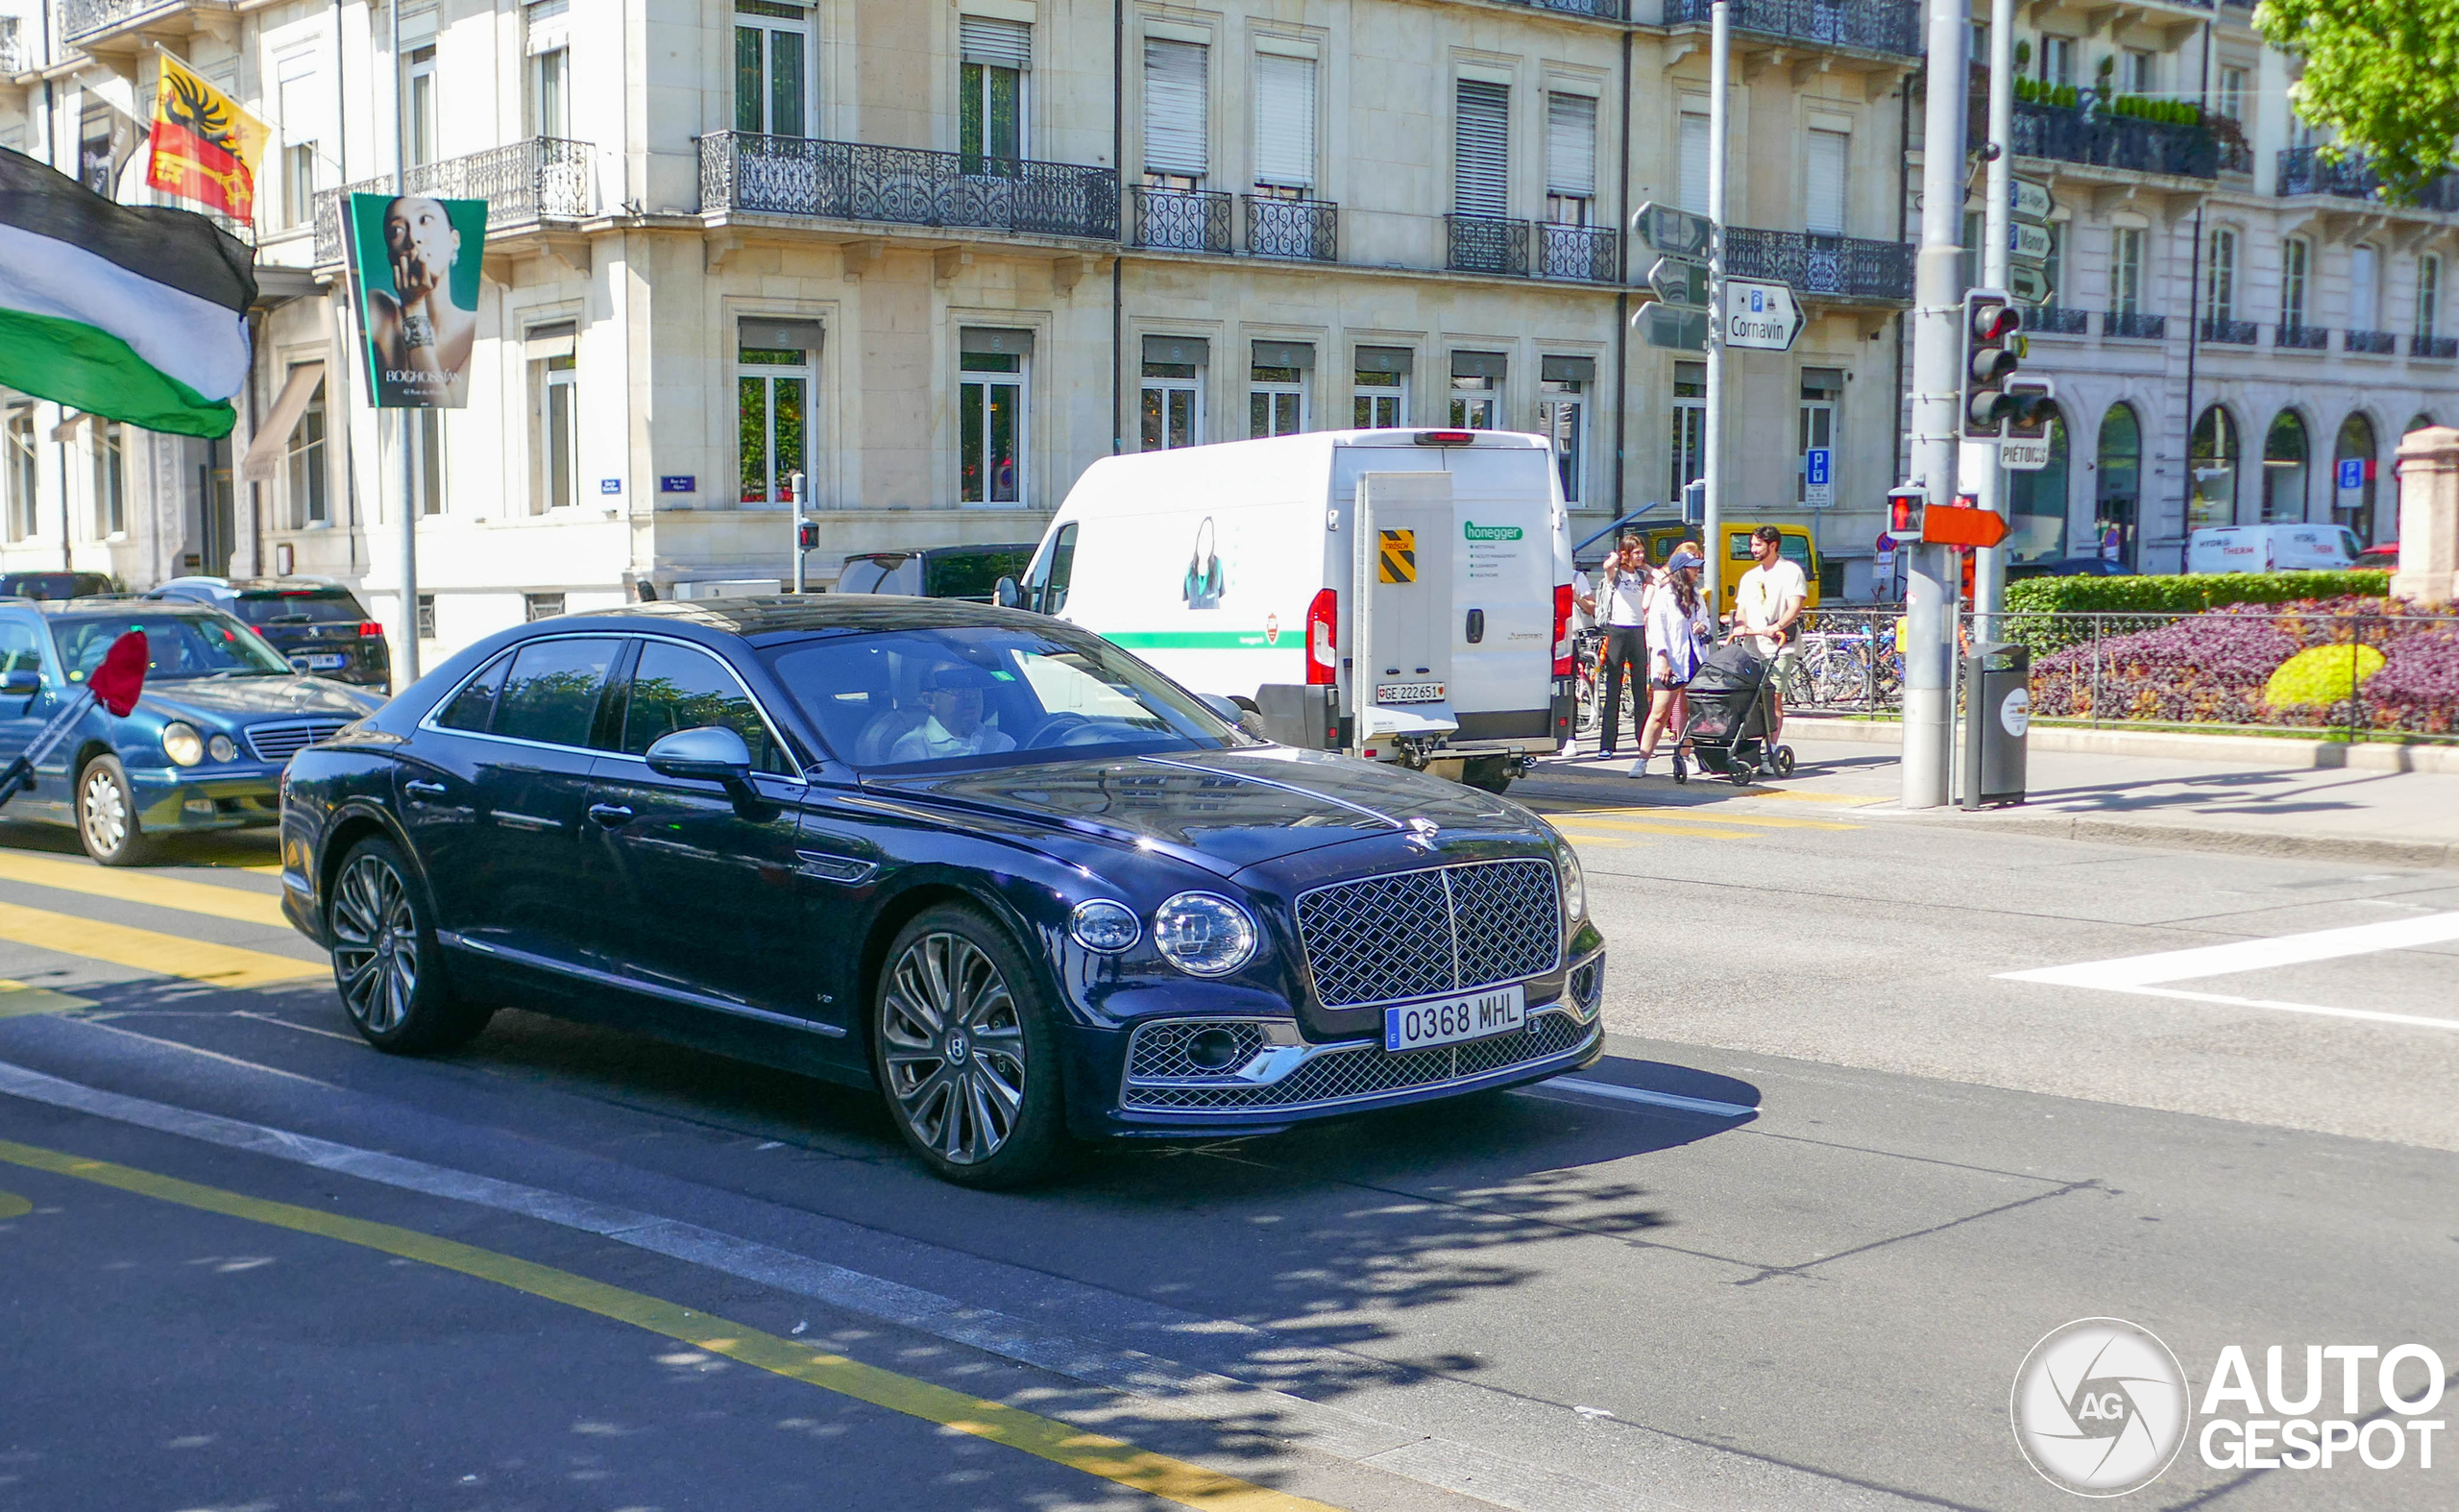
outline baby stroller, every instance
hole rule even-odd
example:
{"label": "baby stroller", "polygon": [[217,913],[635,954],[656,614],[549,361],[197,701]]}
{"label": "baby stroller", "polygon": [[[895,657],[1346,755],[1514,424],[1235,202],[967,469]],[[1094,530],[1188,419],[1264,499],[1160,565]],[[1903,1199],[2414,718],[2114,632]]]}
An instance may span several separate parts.
{"label": "baby stroller", "polygon": [[1782,778],[1794,770],[1794,753],[1789,745],[1768,746],[1765,695],[1775,666],[1737,639],[1716,648],[1704,659],[1687,689],[1687,716],[1673,753],[1673,773],[1678,783],[1689,781],[1683,753],[1687,750],[1704,770],[1742,785],[1759,775],[1763,768]]}

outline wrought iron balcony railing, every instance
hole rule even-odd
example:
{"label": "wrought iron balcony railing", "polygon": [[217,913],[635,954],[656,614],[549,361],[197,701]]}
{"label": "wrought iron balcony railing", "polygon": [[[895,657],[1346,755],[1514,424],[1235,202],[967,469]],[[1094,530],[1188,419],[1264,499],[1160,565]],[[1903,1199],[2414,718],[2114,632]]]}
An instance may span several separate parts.
{"label": "wrought iron balcony railing", "polygon": [[1537,276],[1548,279],[1613,283],[1621,281],[1619,232],[1614,229],[1563,225],[1540,222],[1535,225],[1538,237]]}
{"label": "wrought iron balcony railing", "polygon": [[2201,321],[2201,341],[2206,343],[2252,346],[2258,342],[2259,329],[2255,323],[2236,320],[2206,317]]}
{"label": "wrought iron balcony railing", "polygon": [[[2372,201],[2383,201],[2381,177],[2360,156],[2352,155],[2335,162],[2323,156],[2321,149],[2308,147],[2282,150],[2278,155],[2276,192],[2284,197],[2315,194]],[[2412,207],[2445,212],[2459,211],[2459,175],[2444,174],[2427,183],[2414,201]]]}
{"label": "wrought iron balcony railing", "polygon": [[1452,270],[1524,277],[1529,271],[1529,223],[1523,220],[1449,212],[1447,216],[1447,267]]}
{"label": "wrought iron balcony railing", "polygon": [[2396,354],[2398,342],[2395,333],[2386,331],[2351,329],[2343,331],[2343,350],[2349,353],[2379,354]]}
{"label": "wrought iron balcony railing", "polygon": [[[1738,31],[1779,37],[1798,41],[1911,57],[1922,56],[1918,6],[1911,0],[1731,0],[1730,25]],[[1710,24],[1713,0],[1665,0],[1665,25]]]}
{"label": "wrought iron balcony railing", "polygon": [[196,4],[196,0],[62,0],[61,11],[62,37],[71,44],[150,12],[170,11],[184,7],[227,12],[231,8],[224,3]]}
{"label": "wrought iron balcony railing", "polygon": [[2329,343],[2330,329],[2313,326],[2281,324],[2275,328],[2275,348],[2315,351],[2327,351]]}
{"label": "wrought iron balcony railing", "polygon": [[724,131],[701,137],[701,210],[752,212],[954,228],[979,228],[1018,233],[1113,240],[1120,235],[1119,176],[1110,168]]}
{"label": "wrought iron balcony railing", "polygon": [[2047,305],[2032,307],[2018,305],[2022,329],[2028,332],[2060,335],[2082,335],[2088,333],[2088,312],[2081,308]]}
{"label": "wrought iron balcony railing", "polygon": [[1557,12],[1594,17],[1598,19],[1619,20],[1626,18],[1626,0],[1505,0],[1505,3],[1518,4]]}
{"label": "wrought iron balcony railing", "polygon": [[2410,356],[2441,360],[2459,358],[2459,337],[2420,334],[2410,337],[2409,349]]}
{"label": "wrought iron balcony railing", "polygon": [[1134,245],[1147,248],[1224,254],[1231,248],[1231,198],[1226,192],[1175,189],[1150,185],[1133,185],[1132,190]]}
{"label": "wrought iron balcony railing", "polygon": [[2089,111],[2082,109],[2019,101],[2013,105],[2013,147],[2018,155],[2109,168],[2204,179],[2216,178],[2220,156],[2217,136],[2208,129]]}
{"label": "wrought iron balcony railing", "polygon": [[2128,339],[2165,340],[2166,316],[2136,311],[2122,312],[2113,310],[2104,313],[2103,336]]}
{"label": "wrought iron balcony railing", "polygon": [[1798,293],[1815,297],[1906,304],[1912,299],[1914,249],[1907,243],[1730,226],[1724,233],[1725,270],[1732,277],[1786,281]]}
{"label": "wrought iron balcony railing", "polygon": [[1245,196],[1247,251],[1253,256],[1330,262],[1338,259],[1337,205],[1331,202],[1252,194]]}
{"label": "wrought iron balcony railing", "polygon": [[[593,144],[560,138],[535,137],[476,153],[412,167],[406,172],[407,192],[445,198],[486,199],[490,229],[536,220],[578,220],[595,212]],[[342,198],[354,193],[388,194],[394,190],[394,180],[389,176],[355,183],[316,198],[315,256],[320,264],[341,260]]]}

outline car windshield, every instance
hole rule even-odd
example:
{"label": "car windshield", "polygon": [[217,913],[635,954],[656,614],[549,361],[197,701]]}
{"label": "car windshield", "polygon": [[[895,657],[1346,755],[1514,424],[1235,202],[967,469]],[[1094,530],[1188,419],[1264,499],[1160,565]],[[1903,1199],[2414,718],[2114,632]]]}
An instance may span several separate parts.
{"label": "car windshield", "polygon": [[1094,756],[1217,749],[1240,744],[1240,738],[1193,696],[1096,637],[1070,630],[970,626],[925,630],[830,633],[765,648],[762,658],[805,711],[834,754],[859,768],[924,772],[1020,765]]}
{"label": "car windshield", "polygon": [[366,619],[355,599],[348,592],[335,590],[312,591],[254,592],[240,595],[230,607],[244,622],[255,626],[302,624],[342,622],[356,622]]}
{"label": "car windshield", "polygon": [[148,681],[229,675],[292,675],[292,667],[246,626],[218,612],[177,615],[115,614],[59,618],[53,622],[53,632],[69,682],[79,683],[98,666],[116,638],[132,629],[144,631],[150,651]]}

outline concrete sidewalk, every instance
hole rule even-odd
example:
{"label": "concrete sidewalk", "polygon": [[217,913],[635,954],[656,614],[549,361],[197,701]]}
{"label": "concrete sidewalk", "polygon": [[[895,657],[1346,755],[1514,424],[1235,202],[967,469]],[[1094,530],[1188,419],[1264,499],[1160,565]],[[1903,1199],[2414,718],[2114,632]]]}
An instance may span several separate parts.
{"label": "concrete sidewalk", "polygon": [[2033,749],[2029,754],[2029,798],[2021,805],[1968,814],[1957,809],[1902,810],[1898,752],[1892,744],[1830,738],[1805,720],[1791,738],[1800,764],[1792,778],[1741,788],[1694,772],[1688,786],[1674,785],[1662,751],[1649,777],[1630,780],[1631,757],[1597,760],[1586,742],[1577,757],[1545,760],[1512,793],[1689,806],[1778,799],[1781,795],[1854,809],[1854,819],[2000,829],[2098,841],[2415,867],[2459,867],[2459,774],[2329,768],[2248,760],[2252,743],[2234,740],[2208,758],[2186,754],[2141,755]]}

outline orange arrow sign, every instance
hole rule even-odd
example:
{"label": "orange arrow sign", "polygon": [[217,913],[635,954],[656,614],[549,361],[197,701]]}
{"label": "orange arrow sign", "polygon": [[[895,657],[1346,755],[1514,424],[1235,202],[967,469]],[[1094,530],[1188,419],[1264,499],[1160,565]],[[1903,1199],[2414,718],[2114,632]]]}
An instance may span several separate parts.
{"label": "orange arrow sign", "polygon": [[1973,548],[1996,547],[2008,533],[2008,520],[1995,512],[1972,507],[1932,505],[1923,514],[1921,539],[1929,543]]}

